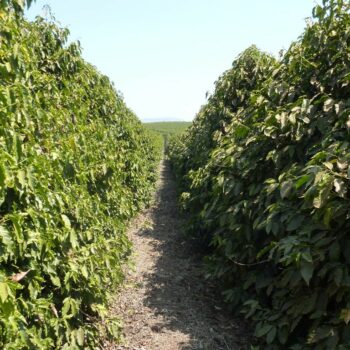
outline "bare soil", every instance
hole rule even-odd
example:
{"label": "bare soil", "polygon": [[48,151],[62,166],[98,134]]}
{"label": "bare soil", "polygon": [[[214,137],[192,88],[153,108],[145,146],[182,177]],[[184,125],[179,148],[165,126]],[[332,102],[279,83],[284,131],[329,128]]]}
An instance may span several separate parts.
{"label": "bare soil", "polygon": [[179,214],[176,202],[175,183],[169,171],[168,164],[164,161],[161,165],[160,174],[154,204],[134,220],[129,231],[129,236],[134,246],[133,258],[135,265],[134,271],[129,272],[125,284],[119,292],[111,309],[111,313],[120,317],[123,324],[124,339],[123,344],[106,344],[106,349],[121,350],[193,350],[197,349],[214,350],[227,350],[244,349],[245,337],[243,330],[244,326],[241,321],[234,319],[226,310],[225,305],[221,303],[214,285],[205,280],[201,261],[183,234],[184,220]]}

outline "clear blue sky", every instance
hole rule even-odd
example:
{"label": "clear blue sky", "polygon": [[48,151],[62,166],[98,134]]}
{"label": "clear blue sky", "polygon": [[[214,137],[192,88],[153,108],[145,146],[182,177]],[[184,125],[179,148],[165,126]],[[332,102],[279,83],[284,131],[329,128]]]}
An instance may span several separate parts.
{"label": "clear blue sky", "polygon": [[206,91],[213,91],[213,84],[220,74],[231,66],[232,62],[237,55],[252,44],[256,44],[260,49],[277,55],[281,48],[287,49],[292,41],[297,39],[305,27],[305,19],[311,15],[312,8],[315,4],[315,0],[147,0],[37,0],[26,15],[31,19],[43,13],[42,9],[45,4],[49,5],[57,20],[71,30],[71,40],[81,40],[84,58],[109,77],[123,94],[127,105],[143,120],[191,120],[204,102]]}

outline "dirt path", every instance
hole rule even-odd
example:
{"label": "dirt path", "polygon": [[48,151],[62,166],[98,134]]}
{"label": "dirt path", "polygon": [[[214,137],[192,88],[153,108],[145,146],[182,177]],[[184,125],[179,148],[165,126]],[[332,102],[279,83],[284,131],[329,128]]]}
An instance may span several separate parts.
{"label": "dirt path", "polygon": [[213,350],[244,349],[239,344],[239,338],[238,334],[242,334],[237,322],[233,321],[231,317],[223,315],[224,306],[218,302],[213,288],[204,279],[200,259],[194,256],[190,249],[181,232],[184,223],[178,213],[176,202],[175,185],[168,168],[167,163],[163,162],[161,166],[161,173],[154,205],[135,220],[129,233],[130,237],[134,244],[134,251],[135,271],[130,273],[124,286],[112,308],[112,313],[121,317],[123,322],[123,329],[125,341],[123,345],[108,346],[107,349],[124,350],[187,350],[202,349]]}

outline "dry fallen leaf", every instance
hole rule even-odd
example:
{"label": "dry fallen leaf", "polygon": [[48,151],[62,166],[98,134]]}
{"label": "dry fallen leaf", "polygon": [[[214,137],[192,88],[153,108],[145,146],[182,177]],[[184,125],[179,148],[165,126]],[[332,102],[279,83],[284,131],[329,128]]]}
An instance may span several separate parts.
{"label": "dry fallen leaf", "polygon": [[58,318],[58,312],[54,304],[51,304],[50,306],[52,311],[57,318]]}
{"label": "dry fallen leaf", "polygon": [[22,271],[16,274],[11,276],[10,279],[13,281],[18,282],[22,280],[30,271],[30,269],[24,272],[22,272]]}

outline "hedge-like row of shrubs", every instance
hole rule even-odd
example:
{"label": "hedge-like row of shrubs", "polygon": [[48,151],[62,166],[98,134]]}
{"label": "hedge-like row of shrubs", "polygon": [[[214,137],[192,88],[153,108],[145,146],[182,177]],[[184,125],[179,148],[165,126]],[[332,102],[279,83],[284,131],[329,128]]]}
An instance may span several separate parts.
{"label": "hedge-like row of shrubs", "polygon": [[106,310],[108,291],[117,286],[123,279],[122,267],[128,257],[130,245],[125,233],[127,222],[149,201],[156,177],[156,170],[161,153],[162,140],[145,129],[133,113],[127,108],[110,81],[82,59],[79,45],[75,43],[67,44],[68,30],[59,28],[56,24],[39,18],[34,22],[28,22],[23,17],[24,0],[1,0],[0,5],[0,349],[98,349],[100,336],[119,337],[120,331],[118,320],[108,319]]}
{"label": "hedge-like row of shrubs", "polygon": [[350,349],[350,207],[349,193],[350,173],[350,25],[349,2],[340,0],[323,0],[323,6],[316,6],[303,34],[279,60],[252,47],[241,54],[230,69],[219,78],[214,92],[198,114],[190,130],[183,137],[172,140],[169,156],[182,188],[181,203],[190,214],[190,233],[210,249],[207,257],[208,275],[221,282],[226,300],[256,326],[252,349]]}

